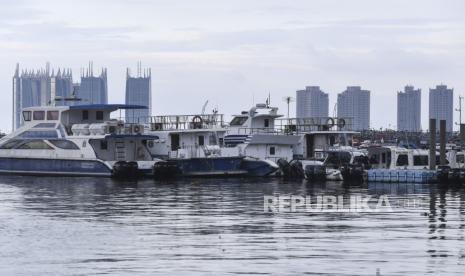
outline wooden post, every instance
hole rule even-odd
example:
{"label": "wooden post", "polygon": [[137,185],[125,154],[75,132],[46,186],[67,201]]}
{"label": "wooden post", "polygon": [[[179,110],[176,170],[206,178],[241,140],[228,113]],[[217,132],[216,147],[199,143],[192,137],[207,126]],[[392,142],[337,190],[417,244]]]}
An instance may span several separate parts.
{"label": "wooden post", "polygon": [[440,130],[439,137],[440,142],[440,165],[442,166],[446,165],[446,124],[446,120],[440,120]]}
{"label": "wooden post", "polygon": [[436,166],[436,119],[430,119],[429,126],[430,135],[429,148],[429,169],[431,170],[435,170]]}

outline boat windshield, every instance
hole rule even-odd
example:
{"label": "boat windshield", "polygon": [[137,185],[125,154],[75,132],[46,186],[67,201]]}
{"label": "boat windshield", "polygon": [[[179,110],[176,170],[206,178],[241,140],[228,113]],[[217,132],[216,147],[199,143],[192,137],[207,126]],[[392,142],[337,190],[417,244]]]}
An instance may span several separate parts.
{"label": "boat windshield", "polygon": [[241,126],[246,122],[247,118],[248,117],[234,117],[230,123],[230,126]]}
{"label": "boat windshield", "polygon": [[344,152],[340,151],[342,152],[329,152],[327,153],[327,157],[324,163],[328,166],[336,166],[347,165],[350,163],[351,159],[351,154],[348,152]]}

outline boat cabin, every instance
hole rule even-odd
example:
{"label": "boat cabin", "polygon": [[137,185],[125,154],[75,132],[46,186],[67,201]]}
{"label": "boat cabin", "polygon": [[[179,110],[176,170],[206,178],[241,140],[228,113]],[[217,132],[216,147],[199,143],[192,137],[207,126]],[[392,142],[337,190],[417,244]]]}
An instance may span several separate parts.
{"label": "boat cabin", "polygon": [[258,133],[271,133],[276,132],[275,125],[275,119],[283,117],[277,113],[278,109],[277,107],[271,107],[265,104],[257,104],[248,111],[244,111],[238,115],[233,115],[232,121],[230,121],[228,134],[233,135],[246,135]]}
{"label": "boat cabin", "polygon": [[[372,168],[395,169],[429,169],[429,151],[422,149],[409,149],[393,146],[380,146],[378,147],[374,147],[368,148],[368,155]],[[439,165],[440,161],[440,157],[438,152],[436,152],[435,161],[436,165]],[[446,165],[450,165],[448,155],[446,155]]]}
{"label": "boat cabin", "polygon": [[219,153],[219,148],[223,146],[225,133],[228,130],[224,128],[223,114],[214,113],[212,114],[181,115],[152,116],[150,119],[148,134],[155,135],[160,138],[154,141],[148,145],[150,151],[153,157],[164,159],[189,158],[193,158],[204,157],[214,155]]}
{"label": "boat cabin", "polygon": [[[97,158],[103,160],[120,160],[124,161],[145,160],[153,160],[145,145],[159,137],[143,135],[144,129],[143,125],[133,124],[127,124],[123,121],[111,118],[110,114],[115,111],[123,109],[142,109],[147,107],[132,105],[102,104],[91,104],[89,105],[61,106],[51,106],[29,107],[22,110],[23,122],[22,126],[1,140],[0,150],[15,150],[14,154],[18,154],[18,150],[37,150],[33,153],[40,153],[41,157],[47,157],[52,158],[58,155],[80,156],[84,158]],[[27,151],[20,151],[27,155]]]}
{"label": "boat cabin", "polygon": [[342,147],[332,148],[325,152],[326,157],[323,163],[329,168],[336,168],[334,169],[341,168],[342,166],[357,165],[362,165],[367,168],[370,166],[368,157],[366,152],[361,150],[356,149],[351,147],[340,146]]}

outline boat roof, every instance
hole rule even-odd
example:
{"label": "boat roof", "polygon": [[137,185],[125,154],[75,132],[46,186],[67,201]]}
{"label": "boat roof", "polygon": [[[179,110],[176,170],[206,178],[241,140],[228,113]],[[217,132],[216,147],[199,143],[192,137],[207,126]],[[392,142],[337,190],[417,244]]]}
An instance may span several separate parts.
{"label": "boat roof", "polygon": [[117,104],[88,104],[84,105],[77,105],[69,106],[69,109],[72,110],[92,109],[115,109],[113,110],[122,109],[148,109],[148,107],[147,106],[139,105]]}
{"label": "boat roof", "polygon": [[335,130],[329,130],[327,131],[307,131],[309,132],[304,131],[301,133],[306,134],[352,134],[356,135],[361,133],[357,131],[353,131]]}
{"label": "boat roof", "polygon": [[116,104],[86,104],[84,105],[62,106],[41,106],[27,107],[23,109],[24,111],[41,110],[95,110],[109,110],[113,111],[121,109],[148,109],[148,106],[138,105]]}

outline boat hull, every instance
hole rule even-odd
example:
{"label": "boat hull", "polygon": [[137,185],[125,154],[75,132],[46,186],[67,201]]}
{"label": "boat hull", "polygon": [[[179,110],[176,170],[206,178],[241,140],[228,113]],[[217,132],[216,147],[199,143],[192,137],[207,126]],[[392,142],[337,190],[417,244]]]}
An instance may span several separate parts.
{"label": "boat hull", "polygon": [[0,157],[0,173],[10,174],[33,175],[49,175],[72,176],[104,176],[108,177],[111,176],[112,172],[111,168],[103,162],[98,160],[83,160],[61,159],[28,158],[22,158]]}
{"label": "boat hull", "polygon": [[195,158],[183,159],[169,160],[171,161],[175,161],[181,175],[186,176],[227,176],[244,175],[248,172],[240,168],[244,157],[207,157],[205,158]]}
{"label": "boat hull", "polygon": [[279,168],[280,167],[270,161],[257,159],[257,160],[253,159],[245,158],[242,162],[241,168],[247,171],[247,175],[252,176],[268,176],[276,172]]}

